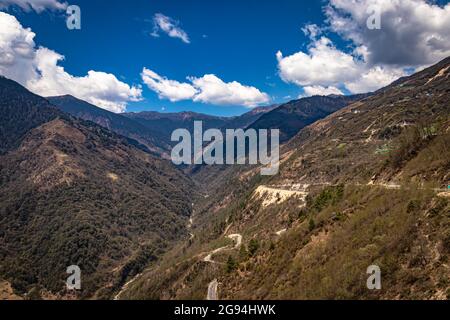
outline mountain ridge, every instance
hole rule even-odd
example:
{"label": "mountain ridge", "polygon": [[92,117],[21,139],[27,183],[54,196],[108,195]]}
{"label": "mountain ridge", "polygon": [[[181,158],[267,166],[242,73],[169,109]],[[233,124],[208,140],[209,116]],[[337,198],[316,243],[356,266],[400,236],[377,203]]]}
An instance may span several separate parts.
{"label": "mountain ridge", "polygon": [[[399,80],[364,99],[353,103],[304,128],[283,146],[279,176],[259,177],[259,167],[246,166],[229,173],[228,179],[214,187],[213,180],[205,190],[205,198],[196,205],[192,240],[176,248],[158,264],[150,267],[120,296],[124,299],[202,299],[214,289],[213,295],[225,300],[250,299],[450,299],[448,280],[450,271],[447,265],[450,254],[449,194],[447,187],[450,181],[450,107],[448,103],[450,92],[450,58],[418,73]],[[382,274],[382,290],[367,290],[367,268],[373,265],[379,266]],[[236,249],[228,239],[228,235],[239,235],[243,242]]]}
{"label": "mountain ridge", "polygon": [[335,95],[323,96],[313,96],[290,101],[261,116],[258,120],[248,127],[255,129],[280,129],[280,142],[286,142],[306,126],[354,102],[368,97],[371,94],[359,94],[361,95],[339,96]]}
{"label": "mountain ridge", "polygon": [[15,130],[2,130],[3,153],[0,157],[0,244],[0,278],[9,281],[16,293],[59,299],[72,297],[65,289],[66,267],[77,264],[82,270],[83,285],[76,298],[107,298],[130,277],[140,272],[144,266],[155,261],[175,243],[187,236],[185,226],[191,213],[192,181],[170,163],[138,148],[129,139],[108,130],[92,122],[83,120],[62,112],[45,99],[32,94],[14,81],[0,79],[0,127],[5,129],[12,120],[22,125]]}
{"label": "mountain ridge", "polygon": [[76,98],[70,95],[65,95],[63,96],[47,97],[48,101],[63,111],[79,118],[96,123],[101,126],[113,131],[119,134],[136,140],[144,145],[153,152],[167,157],[169,146],[166,140],[162,137],[160,133],[144,126],[139,123],[120,114],[114,113],[98,107],[85,101]]}

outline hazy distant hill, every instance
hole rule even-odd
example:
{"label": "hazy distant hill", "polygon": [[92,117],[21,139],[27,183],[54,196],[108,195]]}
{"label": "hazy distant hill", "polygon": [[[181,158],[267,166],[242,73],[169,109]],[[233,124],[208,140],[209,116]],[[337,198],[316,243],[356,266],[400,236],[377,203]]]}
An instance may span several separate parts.
{"label": "hazy distant hill", "polygon": [[202,121],[204,130],[212,128],[220,128],[227,123],[227,118],[223,117],[219,117],[202,114],[191,112],[169,113],[162,113],[150,111],[143,111],[145,112],[133,113],[125,113],[123,115],[137,122],[146,127],[157,131],[169,141],[171,137],[172,132],[177,129],[186,129],[193,133],[194,121]]}
{"label": "hazy distant hill", "polygon": [[39,291],[52,299],[65,294],[66,267],[77,264],[82,270],[82,286],[81,297],[106,296],[149,263],[154,260],[175,241],[187,236],[185,226],[191,211],[191,182],[169,162],[154,157],[134,147],[128,140],[93,123],[77,119],[56,109],[45,99],[32,94],[15,82],[0,77],[0,140],[3,153],[0,158],[0,278],[9,281],[18,293],[23,294],[31,291],[36,298]]}
{"label": "hazy distant hill", "polygon": [[259,119],[266,114],[279,107],[279,105],[269,105],[271,106],[257,107],[248,112],[243,114],[240,116],[233,117],[229,119],[226,125],[226,128],[234,129],[235,128],[246,128],[250,126]]}
{"label": "hazy distant hill", "polygon": [[140,123],[142,125],[157,131],[169,140],[173,131],[180,128],[186,129],[193,133],[194,121],[203,121],[203,130],[207,130],[213,128],[222,129],[220,130],[231,129],[246,128],[266,113],[278,106],[274,105],[273,106],[259,107],[255,108],[248,112],[240,116],[230,117],[221,117],[208,115],[192,112],[168,113],[150,112],[128,113],[122,114],[125,116]]}
{"label": "hazy distant hill", "polygon": [[170,147],[170,137],[168,138],[162,134],[160,130],[145,126],[140,123],[120,114],[117,114],[98,107],[69,95],[64,96],[50,97],[46,98],[54,105],[63,111],[79,118],[97,123],[99,125],[124,136],[134,139],[146,146],[150,150],[158,154],[168,154]]}
{"label": "hazy distant hill", "polygon": [[150,111],[135,113],[130,113],[116,114],[100,108],[72,96],[66,95],[67,96],[47,97],[49,101],[63,111],[76,117],[94,122],[121,135],[134,139],[145,146],[151,151],[162,156],[167,158],[174,143],[171,140],[171,135],[174,130],[182,128],[193,132],[194,121],[203,121],[204,131],[211,128],[226,129],[245,128],[261,117],[265,113],[277,106],[260,107],[256,108],[240,116],[230,117],[220,117],[191,112],[169,113],[162,113]]}

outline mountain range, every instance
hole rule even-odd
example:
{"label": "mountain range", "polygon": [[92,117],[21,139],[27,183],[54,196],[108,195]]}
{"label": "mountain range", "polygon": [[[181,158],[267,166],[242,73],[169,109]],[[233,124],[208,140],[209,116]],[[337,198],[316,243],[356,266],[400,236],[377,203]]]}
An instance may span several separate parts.
{"label": "mountain range", "polygon": [[[441,62],[416,74],[401,79],[303,128],[282,147],[280,174],[272,177],[259,177],[259,168],[253,166],[235,167],[228,170],[214,184],[207,173],[193,176],[209,186],[194,209],[191,241],[179,244],[158,264],[149,268],[120,294],[121,299],[347,299],[450,299],[448,260],[450,256],[450,193],[447,188],[450,178],[450,71],[450,58]],[[372,265],[381,269],[382,290],[367,289],[367,271]]]}
{"label": "mountain range", "polygon": [[[225,118],[187,112],[177,114],[150,112],[114,114],[70,96],[44,98],[35,95],[11,80],[0,78],[0,188],[0,278],[14,294],[25,298],[170,299],[449,299],[450,217],[450,194],[447,188],[450,180],[450,57],[439,63],[372,93],[352,96],[304,97],[281,105],[258,108],[238,117]],[[279,175],[262,177],[259,166],[208,166],[182,171],[167,159],[173,144],[170,140],[171,131],[180,128],[192,130],[194,121],[202,120],[205,128],[280,129],[282,143]],[[66,268],[78,264],[83,270],[83,289],[76,295],[65,290]],[[376,265],[382,272],[382,290],[367,290],[367,268]]]}
{"label": "mountain range", "polygon": [[156,154],[164,157],[169,158],[171,148],[175,144],[171,140],[171,135],[173,131],[180,128],[187,129],[192,132],[195,121],[202,121],[205,130],[212,128],[229,129],[245,128],[254,122],[265,113],[270,111],[277,107],[276,105],[256,108],[240,116],[230,117],[221,117],[213,116],[191,112],[169,113],[149,112],[130,113],[116,114],[100,108],[71,96],[48,97],[47,100],[62,111],[70,114],[76,117],[93,122],[107,129],[115,132],[121,135],[134,139]]}
{"label": "mountain range", "polygon": [[314,96],[291,101],[278,107],[268,112],[252,123],[250,127],[254,129],[280,129],[280,142],[286,142],[294,136],[303,128],[354,102],[365,98],[371,94],[359,94],[361,95],[343,96],[336,95],[322,96]]}

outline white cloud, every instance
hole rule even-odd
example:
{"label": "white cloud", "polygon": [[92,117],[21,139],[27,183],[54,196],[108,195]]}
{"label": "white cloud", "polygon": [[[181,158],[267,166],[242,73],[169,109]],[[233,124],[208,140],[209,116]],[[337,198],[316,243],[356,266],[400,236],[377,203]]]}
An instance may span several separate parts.
{"label": "white cloud", "polygon": [[[364,48],[360,50],[366,51],[366,61],[371,65],[381,64],[399,67],[419,67],[435,63],[450,55],[450,4],[440,6],[429,1],[421,0],[331,0],[326,8],[326,12],[330,29],[344,38],[353,42],[355,46]],[[366,12],[369,6],[379,8],[381,15],[381,30],[371,30],[367,28],[367,18],[371,15]]]}
{"label": "white cloud", "polygon": [[[389,84],[398,78],[407,74],[407,70],[419,70],[450,55],[450,3],[443,7],[423,0],[330,0],[325,9],[327,19],[324,26],[306,25],[302,30],[312,40],[306,51],[301,51],[285,57],[281,52],[277,53],[278,66],[280,77],[286,82],[293,83],[304,88],[305,92],[326,92],[334,88],[344,87],[352,93],[373,91]],[[328,37],[322,34],[328,31],[336,33],[352,44],[352,49],[345,51],[336,48]],[[379,8],[381,13],[381,29],[370,30],[367,26],[367,21],[373,12],[367,10],[372,7]]]}
{"label": "white cloud", "polygon": [[36,48],[34,41],[35,34],[28,28],[23,28],[14,16],[0,11],[0,74],[18,82],[37,94],[46,96],[70,94],[78,98],[85,100],[105,109],[115,112],[124,112],[129,101],[137,101],[141,99],[141,89],[127,84],[118,80],[114,75],[90,70],[85,77],[76,77],[65,71],[63,67],[57,64],[65,57],[54,51],[44,47]]}
{"label": "white cloud", "polygon": [[326,96],[334,94],[335,95],[343,95],[344,93],[340,90],[337,88],[332,86],[328,87],[316,86],[307,86],[303,88],[304,90],[304,94],[299,97],[303,97],[316,96]]}
{"label": "white cloud", "polygon": [[144,68],[141,75],[143,81],[149,88],[157,93],[160,99],[167,99],[173,102],[177,102],[177,101],[193,99],[198,92],[191,84],[185,83],[181,83],[177,81],[168,79],[159,75],[153,71],[146,68]]}
{"label": "white cloud", "polygon": [[61,55],[46,48],[39,48],[36,53],[36,66],[39,71],[40,76],[28,81],[27,85],[29,89],[42,95],[47,96],[66,94],[70,94],[90,102],[105,109],[115,112],[125,112],[127,101],[138,101],[141,96],[141,89],[137,87],[131,87],[127,84],[118,80],[113,74],[89,70],[87,75],[83,77],[75,77],[66,72],[63,67],[58,66],[58,62],[65,58]]}
{"label": "white cloud", "polygon": [[329,39],[325,37],[322,37],[314,42],[309,48],[307,53],[299,52],[292,55],[284,57],[280,50],[277,54],[277,57],[280,75],[284,81],[294,83],[300,86],[311,86],[316,85],[325,86],[336,85],[350,78],[356,78],[360,73],[360,69],[354,57],[335,48]]}
{"label": "white cloud", "polygon": [[345,82],[345,85],[351,93],[363,93],[375,91],[380,88],[388,85],[406,74],[405,70],[398,68],[392,68],[385,66],[376,66],[362,72],[361,76],[356,79]]}
{"label": "white cloud", "polygon": [[39,13],[47,9],[54,10],[65,10],[67,7],[67,3],[62,1],[54,0],[0,0],[0,8],[6,8],[12,5],[16,5],[23,9],[23,10],[28,11],[33,10]]}
{"label": "white cloud", "polygon": [[240,105],[248,107],[254,107],[269,102],[270,100],[269,96],[254,87],[243,85],[235,81],[227,83],[211,73],[199,78],[193,77],[188,77],[190,83],[184,82],[184,83],[168,79],[159,75],[151,70],[144,68],[141,75],[144,83],[152,90],[156,92],[161,99],[168,99],[173,102],[184,100],[191,100],[195,102],[207,103],[217,105]]}
{"label": "white cloud", "polygon": [[156,13],[153,18],[154,25],[154,29],[151,35],[155,37],[159,37],[159,32],[161,31],[165,33],[170,37],[177,38],[188,44],[191,42],[187,33],[178,26],[180,25],[179,21],[173,19],[160,13]]}
{"label": "white cloud", "polygon": [[216,76],[212,74],[207,74],[200,78],[190,78],[193,84],[200,92],[194,97],[194,101],[196,101],[218,105],[242,105],[248,107],[254,107],[266,103],[270,100],[267,94],[263,93],[255,87],[247,86],[241,84],[235,81],[226,83]]}
{"label": "white cloud", "polygon": [[322,29],[318,26],[315,24],[307,24],[301,29],[305,35],[313,39],[318,38],[316,37],[322,34]]}
{"label": "white cloud", "polygon": [[37,77],[36,69],[34,67],[35,53],[36,55],[34,39],[35,35],[30,29],[23,28],[15,17],[3,12],[0,12],[0,73],[6,77],[16,80],[22,84],[26,83],[28,79]]}
{"label": "white cloud", "polygon": [[299,52],[285,58],[281,52],[277,53],[279,73],[282,79],[286,82],[295,84],[303,88],[306,95],[313,95],[342,94],[341,90],[336,88],[343,86],[352,93],[360,93],[373,91],[389,84],[405,74],[404,69],[388,66],[375,66],[371,67],[362,59],[337,49],[329,39],[324,37],[313,41],[306,52]]}

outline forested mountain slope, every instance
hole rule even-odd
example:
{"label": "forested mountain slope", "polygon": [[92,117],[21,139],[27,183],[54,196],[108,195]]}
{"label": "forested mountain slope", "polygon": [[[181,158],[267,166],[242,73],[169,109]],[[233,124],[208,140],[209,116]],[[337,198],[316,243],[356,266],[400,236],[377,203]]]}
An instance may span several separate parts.
{"label": "forested mountain slope", "polygon": [[[421,183],[431,181],[441,186],[445,186],[450,178],[448,168],[448,157],[445,156],[449,149],[448,131],[450,111],[450,85],[449,72],[450,59],[446,59],[436,65],[409,77],[404,78],[381,90],[365,100],[355,103],[310,126],[298,134],[285,148],[286,152],[295,151],[286,162],[278,179],[294,179],[298,182],[344,182],[348,180],[367,182],[379,180],[415,180]],[[437,155],[434,151],[440,150]]]}
{"label": "forested mountain slope", "polygon": [[212,128],[226,129],[245,128],[261,117],[264,114],[274,109],[277,106],[258,107],[240,116],[232,117],[220,117],[191,112],[169,113],[161,113],[151,111],[147,112],[115,114],[69,95],[64,96],[48,97],[47,100],[62,111],[82,119],[94,122],[103,127],[126,137],[134,139],[146,147],[152,152],[165,158],[170,158],[171,147],[177,142],[171,142],[171,135],[174,130],[182,128],[193,132],[194,121],[202,121],[204,130]]}
{"label": "forested mountain slope", "polygon": [[136,140],[147,147],[151,151],[159,155],[163,155],[167,158],[170,153],[170,136],[168,137],[157,130],[143,125],[138,122],[120,114],[113,113],[95,106],[82,100],[80,100],[72,96],[58,96],[56,97],[47,97],[48,101],[63,111],[76,117],[86,120],[94,122],[103,127],[119,134]]}
{"label": "forested mountain slope", "polygon": [[[121,297],[126,298],[203,299],[218,284],[216,292],[220,299],[448,299],[450,295],[450,270],[448,263],[450,256],[450,193],[447,188],[449,184],[450,162],[450,58],[411,76],[403,78],[369,97],[348,106],[302,130],[282,148],[280,174],[272,177],[259,177],[259,168],[244,167],[235,171],[231,178],[206,195],[194,212],[193,240],[168,253],[160,263],[148,269]],[[372,264],[381,268],[382,290],[369,290],[366,285],[367,269]],[[242,244],[231,240],[236,234],[242,237]]]}
{"label": "forested mountain slope", "polygon": [[131,276],[156,259],[175,242],[187,236],[186,224],[191,213],[191,196],[192,186],[190,180],[169,162],[155,157],[135,147],[136,142],[117,135],[93,123],[74,118],[57,110],[47,100],[30,93],[15,82],[2,78],[0,82],[0,123],[3,153],[0,158],[0,278],[9,281],[17,293],[23,296],[28,293],[35,297],[39,295],[49,298],[65,296],[66,267],[77,264],[82,270],[82,288],[78,297],[107,297]]}
{"label": "forested mountain slope", "polygon": [[366,98],[369,94],[360,94],[362,95],[344,96],[335,95],[325,96],[316,96],[303,98],[286,103],[263,115],[249,127],[256,129],[280,129],[280,141],[285,142],[297,134],[301,129],[354,102]]}

